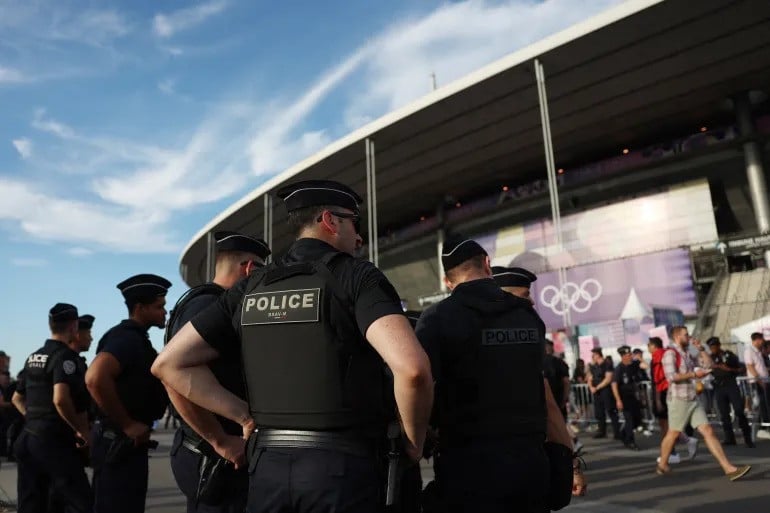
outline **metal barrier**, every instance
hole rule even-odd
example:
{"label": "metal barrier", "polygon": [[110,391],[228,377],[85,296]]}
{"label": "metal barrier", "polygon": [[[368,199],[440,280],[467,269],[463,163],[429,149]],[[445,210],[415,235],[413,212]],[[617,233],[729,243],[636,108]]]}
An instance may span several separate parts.
{"label": "metal barrier", "polygon": [[752,428],[752,436],[755,440],[758,429],[766,429],[770,428],[770,383],[766,380],[754,383],[747,376],[742,376],[737,378],[739,388],[744,399],[746,415]]}
{"label": "metal barrier", "polygon": [[[572,384],[571,389],[568,416],[568,422],[579,427],[583,427],[597,423],[594,405],[594,396],[590,391],[587,384]],[[637,396],[641,406],[641,426],[645,429],[652,431],[657,423],[652,409],[654,398],[652,393],[651,382],[645,381],[638,384]],[[624,419],[621,414],[618,418],[622,425]]]}
{"label": "metal barrier", "polygon": [[[758,430],[770,428],[770,381],[759,384],[750,382],[749,378],[743,376],[737,378],[739,389],[745,402],[745,412],[752,427],[754,439]],[[597,423],[594,406],[594,396],[590,391],[587,384],[572,384],[569,401],[568,418],[569,424],[583,429]],[[658,423],[653,411],[654,399],[654,390],[651,381],[645,381],[638,384],[637,396],[640,400],[642,417],[641,422],[643,428],[651,431],[658,430]],[[697,397],[703,404],[712,423],[719,423],[719,415],[716,407],[713,403],[713,391],[707,389]],[[622,425],[624,421],[622,414],[618,417]]]}

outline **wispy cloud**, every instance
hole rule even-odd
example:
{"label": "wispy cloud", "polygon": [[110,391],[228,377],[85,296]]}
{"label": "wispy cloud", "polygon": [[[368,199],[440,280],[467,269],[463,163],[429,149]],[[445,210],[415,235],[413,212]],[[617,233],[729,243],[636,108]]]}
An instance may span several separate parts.
{"label": "wispy cloud", "polygon": [[13,145],[23,160],[31,157],[33,149],[32,141],[26,138],[20,138],[12,140]]}
{"label": "wispy cloud", "polygon": [[[169,137],[147,136],[132,139],[110,135],[110,129],[82,129],[69,120],[57,120],[42,109],[36,111],[30,125],[46,136],[35,140],[34,161],[47,161],[58,172],[80,173],[84,178],[75,182],[81,187],[77,201],[55,188],[46,188],[43,184],[0,178],[0,185],[9,201],[0,202],[0,220],[16,222],[30,239],[65,242],[76,246],[67,251],[74,256],[85,256],[88,251],[163,252],[178,249],[177,216],[205,204],[220,201],[245,191],[261,177],[282,171],[317,151],[348,130],[430,92],[430,72],[435,72],[442,85],[525,45],[578,21],[617,1],[613,0],[551,0],[539,3],[521,0],[500,2],[473,0],[448,4],[421,18],[412,18],[387,28],[324,72],[305,89],[280,97],[256,97],[254,91],[231,91],[232,96],[211,106],[198,121]],[[162,39],[195,26],[226,8],[223,0],[156,16],[153,28]],[[325,119],[316,125],[313,113],[334,95],[334,102],[342,105],[343,119]],[[156,87],[165,94],[174,94],[177,86],[171,78],[159,82]]]}
{"label": "wispy cloud", "polygon": [[500,2],[470,0],[456,3],[448,3],[423,17],[394,24],[373,39],[368,45],[374,47],[364,65],[363,74],[345,110],[346,126],[351,130],[394,109],[401,107],[431,91],[431,74],[435,73],[438,85],[445,85],[497,59],[568,27],[620,2],[620,0],[552,0],[534,3],[530,0],[512,0]]}
{"label": "wispy cloud", "polygon": [[66,41],[99,47],[110,45],[113,41],[129,34],[132,30],[131,25],[123,14],[115,10],[100,10],[93,9],[82,11],[73,11],[57,17],[50,21],[47,36],[52,39]]}
{"label": "wispy cloud", "polygon": [[169,38],[179,32],[190,29],[202,23],[210,17],[220,13],[228,6],[228,2],[224,0],[214,0],[191,7],[164,14],[156,14],[153,20],[153,30],[156,35],[162,38]]}
{"label": "wispy cloud", "polygon": [[67,253],[76,257],[84,257],[92,255],[94,251],[87,248],[79,247],[68,248]]}
{"label": "wispy cloud", "polygon": [[43,267],[48,265],[48,261],[44,259],[40,258],[26,257],[11,258],[11,264],[18,267]]}
{"label": "wispy cloud", "polygon": [[32,239],[70,243],[75,242],[110,250],[125,252],[173,252],[177,246],[168,237],[164,224],[169,219],[154,213],[147,213],[131,209],[105,206],[90,202],[67,199],[26,182],[4,178],[0,178],[0,187],[4,192],[4,201],[0,203],[0,220],[18,222],[23,232]]}
{"label": "wispy cloud", "polygon": [[27,77],[19,70],[0,66],[0,85],[4,84],[14,84],[26,82],[30,79]]}
{"label": "wispy cloud", "polygon": [[322,130],[297,133],[297,129],[307,117],[330,92],[353,73],[369,53],[370,48],[364,47],[327,72],[292,103],[283,105],[269,116],[270,122],[254,136],[250,145],[251,165],[253,172],[259,175],[274,173],[283,169],[327,145],[331,140],[329,134]]}
{"label": "wispy cloud", "polygon": [[167,95],[175,95],[175,81],[171,79],[164,79],[158,83],[158,90]]}

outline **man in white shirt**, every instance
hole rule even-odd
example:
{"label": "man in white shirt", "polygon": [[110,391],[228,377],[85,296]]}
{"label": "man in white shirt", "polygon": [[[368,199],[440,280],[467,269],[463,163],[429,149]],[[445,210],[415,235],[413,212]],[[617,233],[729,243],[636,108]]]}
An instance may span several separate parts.
{"label": "man in white shirt", "polygon": [[[744,351],[744,359],[747,370],[747,376],[758,394],[760,406],[760,417],[762,422],[766,423],[770,422],[770,408],[768,407],[770,399],[770,386],[768,376],[768,370],[762,352],[762,348],[765,342],[764,337],[762,333],[752,333],[750,346]],[[761,430],[757,433],[757,437],[766,438],[770,438],[770,434],[765,430]]]}

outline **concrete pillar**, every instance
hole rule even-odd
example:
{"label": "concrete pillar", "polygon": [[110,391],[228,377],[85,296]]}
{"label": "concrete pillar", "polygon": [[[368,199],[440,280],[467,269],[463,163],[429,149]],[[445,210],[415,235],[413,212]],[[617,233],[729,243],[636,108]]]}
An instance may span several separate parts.
{"label": "concrete pillar", "polygon": [[770,207],[768,200],[767,187],[761,157],[761,149],[757,140],[753,138],[755,134],[755,127],[751,111],[751,103],[748,93],[743,93],[734,97],[734,105],[737,123],[741,136],[750,138],[743,146],[747,177],[756,221],[760,233],[764,234],[770,232]]}

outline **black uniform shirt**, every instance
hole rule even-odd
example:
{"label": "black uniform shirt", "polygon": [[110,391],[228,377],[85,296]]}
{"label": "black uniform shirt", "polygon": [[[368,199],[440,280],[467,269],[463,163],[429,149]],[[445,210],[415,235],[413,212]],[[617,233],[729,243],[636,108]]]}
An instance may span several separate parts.
{"label": "black uniform shirt", "polygon": [[569,367],[563,360],[553,355],[546,355],[544,361],[544,374],[547,379],[557,405],[561,406],[564,402],[564,378],[569,378]]}
{"label": "black uniform shirt", "polygon": [[[741,364],[737,356],[733,353],[729,351],[720,351],[718,355],[712,357],[713,364],[724,364],[733,369],[737,370],[741,369]],[[712,374],[714,378],[714,384],[717,386],[723,386],[736,383],[736,379],[737,373],[723,370],[717,368],[713,368]]]}
{"label": "black uniform shirt", "polygon": [[[365,335],[370,325],[378,319],[391,314],[403,314],[400,298],[394,288],[381,271],[368,261],[343,256],[333,261],[330,270],[354,305],[355,319],[361,333]],[[240,307],[249,279],[244,279],[226,292],[218,301],[193,318],[191,322],[203,339],[221,354],[227,351],[230,345],[239,350],[238,324],[240,320]],[[336,251],[333,247],[321,240],[305,237],[294,242],[287,253],[281,260],[286,263],[320,261],[323,256]]]}
{"label": "black uniform shirt", "polygon": [[[223,387],[242,399],[246,398],[245,386],[241,369],[241,356],[236,346],[228,346],[220,349],[220,354],[217,359],[209,363],[209,368]],[[199,313],[218,301],[221,295],[225,292],[225,288],[220,288],[219,293],[208,293],[198,295],[184,303],[175,317],[175,321],[170,334],[174,334]],[[242,434],[242,427],[231,420],[217,416],[225,431],[232,435]],[[183,425],[187,425],[182,418]]]}
{"label": "black uniform shirt", "polygon": [[160,381],[151,374],[150,369],[157,354],[152,345],[145,327],[128,318],[107,331],[99,342],[97,353],[104,352],[112,354],[120,363],[121,372],[116,381],[118,396],[132,419],[150,425],[163,414],[168,401],[165,390]]}
{"label": "black uniform shirt", "polygon": [[623,398],[632,397],[636,397],[637,385],[639,378],[639,362],[633,361],[628,365],[621,363],[614,369],[613,376],[613,382],[617,383],[621,397]]}
{"label": "black uniform shirt", "polygon": [[593,380],[593,386],[596,387],[603,381],[605,376],[607,372],[613,372],[613,365],[606,357],[600,365],[592,364],[589,367]]}

